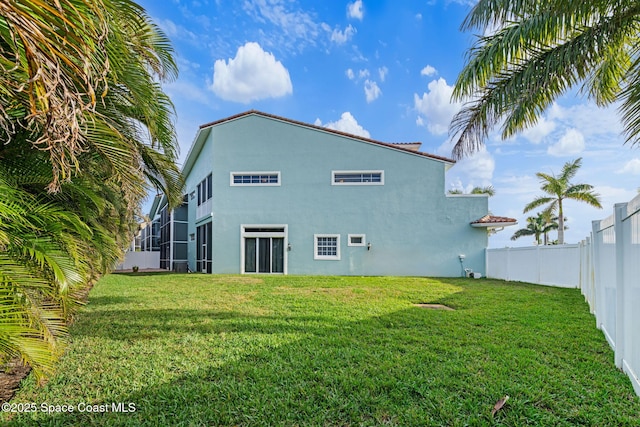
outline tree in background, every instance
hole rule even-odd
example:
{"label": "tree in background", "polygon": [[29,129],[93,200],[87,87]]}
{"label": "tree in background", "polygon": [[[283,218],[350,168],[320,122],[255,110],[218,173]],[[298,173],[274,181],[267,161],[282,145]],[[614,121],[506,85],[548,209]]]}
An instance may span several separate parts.
{"label": "tree in background", "polygon": [[536,0],[509,1],[505,0],[479,0],[462,23],[462,30],[477,30],[481,35],[468,53],[468,59],[455,84],[453,100],[468,102],[451,122],[450,131],[456,141],[452,156],[457,159],[477,151],[482,145],[488,134],[496,125],[501,124],[502,137],[507,138],[535,124],[545,110],[559,97],[572,88],[577,86],[600,106],[619,105],[626,142],[635,145],[640,141],[640,62],[637,55],[638,37],[640,29],[640,4],[633,0],[596,0],[588,1]]}
{"label": "tree in background", "polygon": [[[474,187],[469,194],[485,194],[489,196],[490,197],[495,195],[495,190],[493,186],[489,185],[489,186],[482,187],[478,186]],[[459,189],[451,189],[453,190],[448,190],[447,194],[452,195],[458,195],[465,194],[463,190]]]}
{"label": "tree in background", "polygon": [[593,192],[593,186],[588,184],[574,184],[570,182],[581,166],[582,159],[579,158],[573,161],[565,163],[559,176],[551,175],[539,172],[535,175],[541,180],[541,189],[549,196],[541,196],[537,197],[530,203],[526,205],[523,211],[525,213],[544,205],[548,205],[545,210],[552,213],[556,213],[558,218],[558,244],[564,244],[564,208],[563,204],[564,200],[569,199],[583,202],[598,208],[602,208],[598,194]]}
{"label": "tree in background", "polygon": [[67,323],[92,282],[113,268],[136,231],[139,207],[149,188],[154,187],[164,192],[173,206],[180,202],[183,183],[176,165],[177,145],[172,119],[174,107],[161,89],[158,79],[172,79],[177,73],[171,46],[165,35],[154,25],[141,7],[129,0],[69,0],[47,1],[23,0],[0,3],[0,138],[0,277],[0,363],[17,356],[32,366],[38,376],[49,374],[61,352]]}
{"label": "tree in background", "polygon": [[545,245],[549,244],[548,237],[548,233],[553,230],[557,230],[558,226],[557,217],[553,217],[549,211],[545,211],[538,213],[537,217],[529,217],[526,219],[527,223],[527,227],[518,230],[512,235],[511,240],[516,240],[525,236],[534,236],[535,245],[541,245],[541,236],[543,239],[543,244]]}

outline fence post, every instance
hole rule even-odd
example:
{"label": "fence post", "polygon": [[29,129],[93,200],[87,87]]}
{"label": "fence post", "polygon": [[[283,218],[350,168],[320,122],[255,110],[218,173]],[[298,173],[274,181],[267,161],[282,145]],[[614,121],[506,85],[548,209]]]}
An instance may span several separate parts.
{"label": "fence post", "polygon": [[627,203],[619,203],[614,205],[615,235],[616,280],[616,330],[615,363],[618,368],[622,369],[625,349],[624,330],[624,323],[625,319],[624,314],[624,258],[625,236],[623,225],[623,221],[626,215]]}
{"label": "fence post", "polygon": [[593,246],[593,240],[592,236],[586,236],[586,244],[587,246],[585,252],[586,261],[585,278],[587,290],[589,297],[589,303],[590,313],[594,315],[595,309],[595,296],[594,273]]}
{"label": "fence post", "polygon": [[603,313],[602,312],[599,305],[602,300],[602,284],[600,278],[600,256],[601,236],[599,235],[601,220],[594,220],[592,223],[592,248],[593,270],[594,298],[593,312],[596,320],[596,326],[598,329],[602,329],[602,321],[601,317]]}
{"label": "fence post", "polygon": [[536,245],[535,247],[536,259],[536,260],[537,282],[535,283],[541,284],[541,260],[540,245]]}

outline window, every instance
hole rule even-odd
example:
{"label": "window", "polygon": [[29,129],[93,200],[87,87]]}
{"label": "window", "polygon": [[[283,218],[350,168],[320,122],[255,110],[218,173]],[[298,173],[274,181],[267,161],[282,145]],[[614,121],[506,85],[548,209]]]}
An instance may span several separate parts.
{"label": "window", "polygon": [[348,246],[365,246],[366,236],[363,234],[349,234],[348,237]]}
{"label": "window", "polygon": [[200,206],[208,200],[212,198],[212,176],[210,173],[206,178],[197,185],[197,205]]}
{"label": "window", "polygon": [[384,185],[384,171],[332,171],[332,185]]}
{"label": "window", "polygon": [[196,232],[196,271],[206,273],[212,273],[212,223],[209,222],[197,227]]}
{"label": "window", "polygon": [[319,260],[340,260],[340,236],[335,234],[314,234],[314,259]]}
{"label": "window", "polygon": [[280,186],[280,172],[277,171],[273,172],[231,172],[230,185],[233,186]]}

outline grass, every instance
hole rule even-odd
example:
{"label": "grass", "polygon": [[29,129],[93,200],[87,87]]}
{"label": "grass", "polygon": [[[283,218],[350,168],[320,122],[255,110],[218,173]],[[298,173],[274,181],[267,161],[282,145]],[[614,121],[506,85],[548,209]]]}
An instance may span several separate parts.
{"label": "grass", "polygon": [[[640,403],[627,377],[615,368],[612,353],[578,291],[481,279],[367,278],[271,276],[221,276],[217,275],[140,274],[107,276],[91,290],[90,301],[71,330],[72,342],[57,374],[40,389],[29,378],[11,403],[36,403],[38,412],[0,415],[7,425],[147,425],[200,426],[223,425],[256,426],[464,426],[469,425],[612,426],[639,425]],[[135,412],[77,413],[78,404],[107,405],[122,403]],[[41,404],[75,406],[75,413],[42,413]],[[416,307],[414,303],[441,303],[456,311],[432,310]],[[494,416],[490,415],[495,401],[509,394],[508,404]]]}

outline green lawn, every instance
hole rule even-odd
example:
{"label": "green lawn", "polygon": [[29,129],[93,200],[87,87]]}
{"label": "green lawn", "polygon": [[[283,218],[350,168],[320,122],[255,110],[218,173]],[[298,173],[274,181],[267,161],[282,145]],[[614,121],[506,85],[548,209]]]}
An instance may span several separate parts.
{"label": "green lawn", "polygon": [[[629,379],[614,367],[613,355],[579,291],[480,279],[370,278],[274,276],[227,276],[160,274],[108,275],[92,289],[88,303],[71,329],[72,342],[57,374],[41,389],[30,378],[11,403],[34,403],[39,412],[14,415],[9,425],[171,425],[312,426],[443,425],[640,426],[640,399],[634,395]],[[112,402],[135,412],[77,413],[80,404],[107,405],[110,411]],[[42,413],[42,405],[73,405],[76,413]],[[442,303],[456,311],[432,310],[416,307],[414,303]],[[493,404],[505,395],[511,396],[504,408],[492,417]]]}

